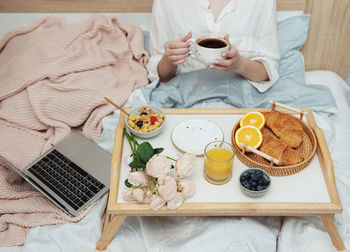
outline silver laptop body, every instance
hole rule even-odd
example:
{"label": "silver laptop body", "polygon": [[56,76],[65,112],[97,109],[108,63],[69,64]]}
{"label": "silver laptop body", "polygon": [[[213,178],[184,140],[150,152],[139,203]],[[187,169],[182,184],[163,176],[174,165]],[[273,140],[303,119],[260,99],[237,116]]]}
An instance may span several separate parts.
{"label": "silver laptop body", "polygon": [[72,216],[76,216],[88,206],[103,195],[109,190],[111,154],[107,151],[100,147],[93,141],[88,138],[81,133],[72,131],[60,142],[24,169],[20,170],[2,156],[0,157],[4,162],[43,194],[56,205]]}

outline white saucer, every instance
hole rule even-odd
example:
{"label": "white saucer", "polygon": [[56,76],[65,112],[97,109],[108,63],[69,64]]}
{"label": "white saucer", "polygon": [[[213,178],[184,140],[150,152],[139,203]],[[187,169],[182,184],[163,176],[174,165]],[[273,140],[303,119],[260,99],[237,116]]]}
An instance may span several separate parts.
{"label": "white saucer", "polygon": [[190,119],[184,121],[180,123],[173,129],[172,134],[172,141],[175,146],[180,150],[184,152],[191,153],[197,155],[203,155],[205,146],[209,143],[216,140],[221,141],[224,139],[224,135],[222,129],[212,122],[208,120],[204,119]]}

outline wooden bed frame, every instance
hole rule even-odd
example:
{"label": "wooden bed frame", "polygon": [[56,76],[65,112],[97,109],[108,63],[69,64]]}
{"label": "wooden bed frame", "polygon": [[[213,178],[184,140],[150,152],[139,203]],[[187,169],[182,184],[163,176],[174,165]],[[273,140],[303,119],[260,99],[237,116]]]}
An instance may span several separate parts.
{"label": "wooden bed frame", "polygon": [[[300,49],[304,53],[306,69],[307,71],[316,70],[329,70],[335,72],[345,79],[350,60],[350,0],[277,0],[277,9],[281,11],[294,10],[302,10],[306,13],[311,13],[311,20],[308,39],[304,46]],[[151,12],[152,8],[152,0],[0,0],[0,13],[26,13],[30,12],[34,13],[38,12],[42,13],[61,12],[145,12]]]}

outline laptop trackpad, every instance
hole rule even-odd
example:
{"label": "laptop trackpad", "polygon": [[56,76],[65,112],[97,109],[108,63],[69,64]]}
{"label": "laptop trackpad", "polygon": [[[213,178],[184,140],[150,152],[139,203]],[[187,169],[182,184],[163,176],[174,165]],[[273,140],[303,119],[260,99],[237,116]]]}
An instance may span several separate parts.
{"label": "laptop trackpad", "polygon": [[88,141],[84,144],[76,151],[71,155],[71,161],[72,161],[79,166],[98,179],[105,184],[108,185],[109,183],[110,166],[111,160],[111,154],[100,147],[96,143]]}

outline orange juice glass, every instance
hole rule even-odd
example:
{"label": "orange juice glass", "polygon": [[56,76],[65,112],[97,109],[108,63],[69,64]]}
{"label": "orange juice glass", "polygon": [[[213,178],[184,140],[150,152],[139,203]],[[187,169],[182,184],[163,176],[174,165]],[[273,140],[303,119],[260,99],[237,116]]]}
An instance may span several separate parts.
{"label": "orange juice glass", "polygon": [[205,147],[204,154],[204,176],[207,181],[213,184],[221,185],[227,183],[231,179],[232,175],[232,171],[234,155],[232,145],[226,142],[222,141],[215,141],[210,143]]}

